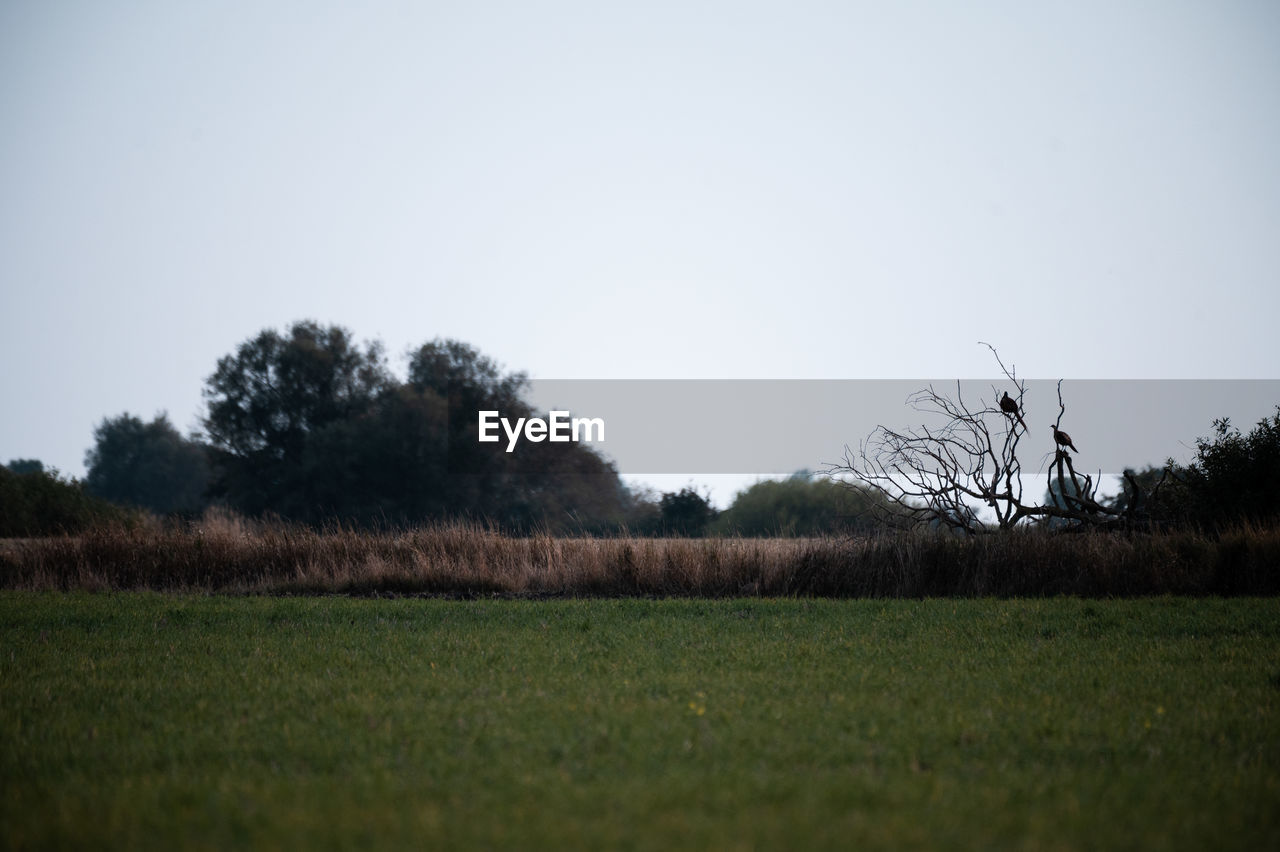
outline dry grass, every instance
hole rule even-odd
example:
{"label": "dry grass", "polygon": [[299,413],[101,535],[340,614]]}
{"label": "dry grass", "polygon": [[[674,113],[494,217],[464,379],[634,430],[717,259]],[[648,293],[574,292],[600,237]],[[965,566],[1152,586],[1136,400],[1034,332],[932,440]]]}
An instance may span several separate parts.
{"label": "dry grass", "polygon": [[851,539],[694,539],[511,537],[473,525],[439,525],[406,532],[368,533],[251,522],[215,512],[199,523],[179,528],[101,528],[77,537],[12,540],[0,547],[0,588],[44,590],[138,589],[271,594],[385,594],[560,596],[806,596],[851,597],[1276,594],[1280,592],[1280,528],[1244,529],[1212,538],[1192,532],[1054,535],[1035,532],[967,539],[931,534],[901,534]]}

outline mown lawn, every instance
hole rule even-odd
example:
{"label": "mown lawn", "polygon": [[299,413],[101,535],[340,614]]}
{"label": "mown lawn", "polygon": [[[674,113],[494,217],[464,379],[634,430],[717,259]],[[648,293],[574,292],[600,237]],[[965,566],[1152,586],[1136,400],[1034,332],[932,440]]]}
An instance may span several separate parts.
{"label": "mown lawn", "polygon": [[484,600],[184,597],[144,593],[72,595],[0,592],[0,845],[10,848],[597,848],[1280,849],[1280,601],[1276,599],[1018,600]]}

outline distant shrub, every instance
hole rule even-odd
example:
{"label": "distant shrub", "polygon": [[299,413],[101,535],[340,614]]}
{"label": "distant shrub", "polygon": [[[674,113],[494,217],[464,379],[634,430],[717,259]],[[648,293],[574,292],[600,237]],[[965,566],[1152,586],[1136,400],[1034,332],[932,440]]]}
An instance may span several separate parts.
{"label": "distant shrub", "polygon": [[11,471],[18,474],[39,473],[44,471],[44,465],[40,460],[34,459],[16,459],[11,461],[5,466]]}
{"label": "distant shrub", "polygon": [[125,412],[117,417],[105,419],[94,431],[95,445],[86,455],[87,474],[83,484],[87,493],[120,505],[138,507],[160,515],[177,514],[196,516],[206,507],[209,472],[205,448],[197,441],[185,438],[173,427],[164,413],[149,423]]}
{"label": "distant shrub", "polygon": [[86,493],[80,481],[60,477],[56,471],[35,470],[27,473],[17,473],[7,467],[0,467],[0,537],[34,537],[78,533],[96,524],[115,522],[128,524],[137,520],[137,515]]}
{"label": "distant shrub", "polygon": [[1208,524],[1217,527],[1245,522],[1265,522],[1280,516],[1280,405],[1275,416],[1261,420],[1247,435],[1243,435],[1225,418],[1214,422],[1215,435],[1212,440],[1203,438],[1197,440],[1197,456],[1182,478],[1189,493],[1191,510]]}
{"label": "distant shrub", "polygon": [[[1165,524],[1212,530],[1221,530],[1246,525],[1267,525],[1280,518],[1280,409],[1278,405],[1276,415],[1263,419],[1247,434],[1243,434],[1225,418],[1214,421],[1214,437],[1198,439],[1196,458],[1185,467],[1169,462],[1164,469],[1148,468],[1140,472],[1126,471],[1132,481],[1126,480],[1123,491],[1116,498],[1116,505],[1126,509],[1136,498],[1139,517]],[[1138,495],[1135,499],[1133,484],[1137,485]]]}
{"label": "distant shrub", "polygon": [[704,535],[709,525],[716,517],[716,511],[709,498],[689,486],[678,492],[668,492],[663,494],[659,502],[662,530],[662,534],[689,537],[700,537]]}
{"label": "distant shrub", "polygon": [[761,481],[738,493],[732,505],[722,513],[712,526],[712,533],[726,535],[759,536],[814,536],[868,531],[880,526],[876,510],[886,508],[882,499],[866,491],[826,478],[813,478],[802,472],[781,481]]}

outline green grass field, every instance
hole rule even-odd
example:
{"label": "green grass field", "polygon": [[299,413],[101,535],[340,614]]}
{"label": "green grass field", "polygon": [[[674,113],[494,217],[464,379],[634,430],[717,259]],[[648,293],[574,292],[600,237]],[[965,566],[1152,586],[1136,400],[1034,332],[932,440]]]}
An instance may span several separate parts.
{"label": "green grass field", "polygon": [[648,848],[1280,849],[1280,599],[1009,600],[443,600],[213,597],[0,592],[0,844],[7,848]]}

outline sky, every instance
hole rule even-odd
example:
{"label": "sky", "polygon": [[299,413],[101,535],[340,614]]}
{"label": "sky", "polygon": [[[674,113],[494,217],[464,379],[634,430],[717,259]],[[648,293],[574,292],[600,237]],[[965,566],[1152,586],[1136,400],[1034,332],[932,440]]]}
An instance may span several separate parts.
{"label": "sky", "polygon": [[534,379],[767,379],[980,378],[998,375],[985,340],[1029,379],[1268,379],[1280,377],[1280,5],[1269,0],[1208,2],[675,2],[161,2],[51,0],[0,4],[0,461],[32,457],[79,477],[95,424],[126,411],[148,418],[164,410],[182,431],[199,429],[204,383],[219,359],[262,330],[310,318],[385,342],[393,369],[403,372],[405,351],[437,337],[457,338]]}

